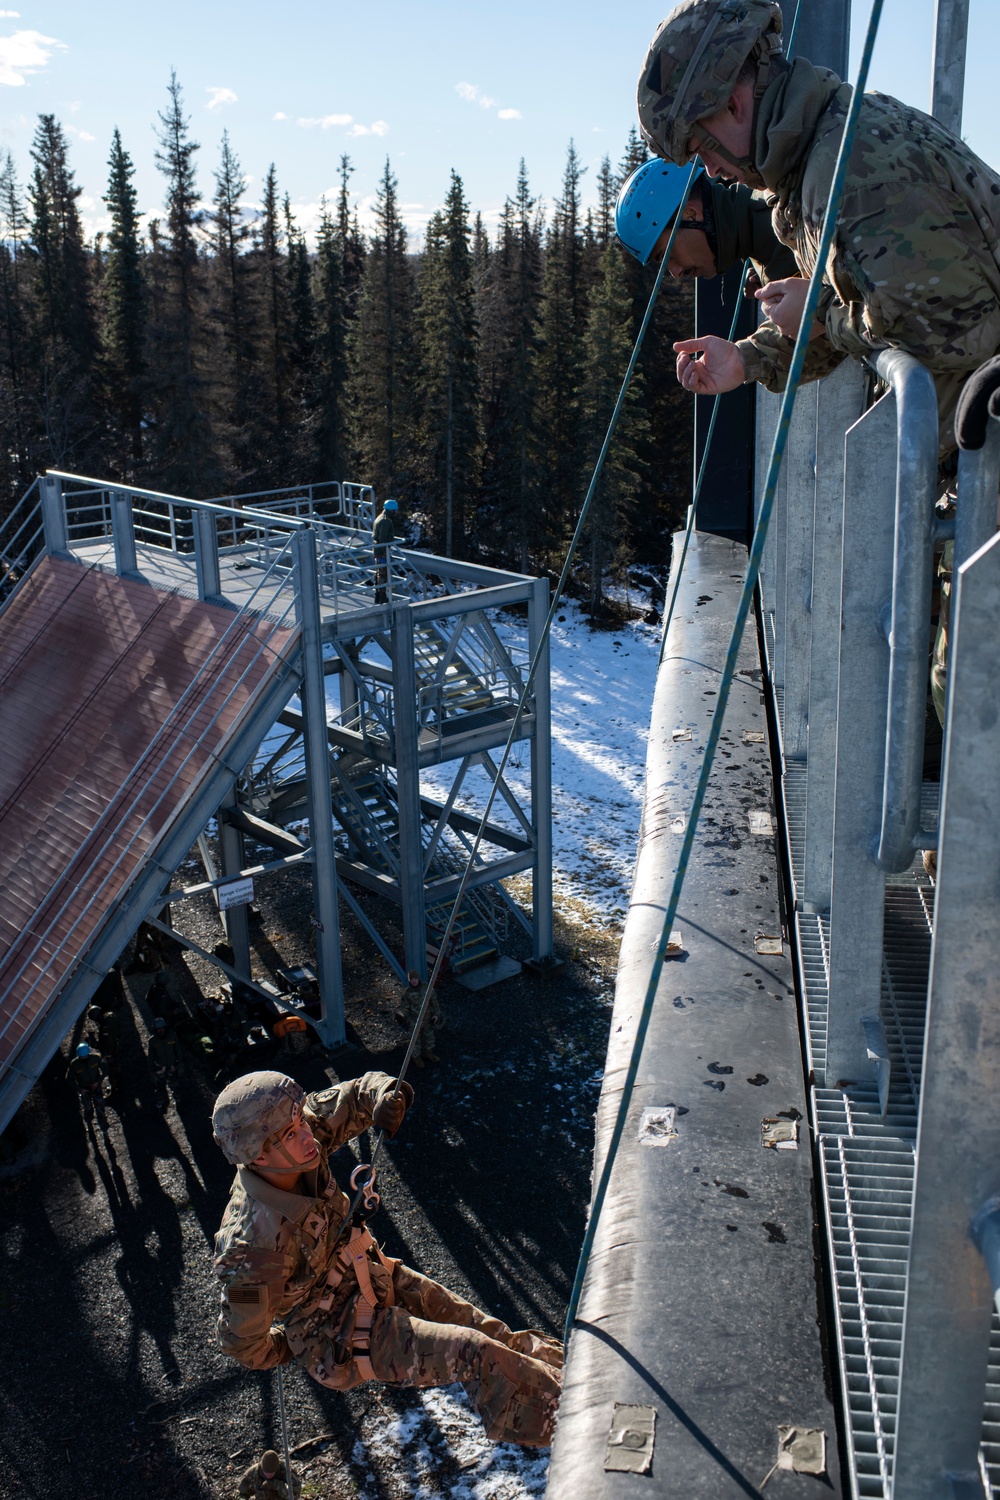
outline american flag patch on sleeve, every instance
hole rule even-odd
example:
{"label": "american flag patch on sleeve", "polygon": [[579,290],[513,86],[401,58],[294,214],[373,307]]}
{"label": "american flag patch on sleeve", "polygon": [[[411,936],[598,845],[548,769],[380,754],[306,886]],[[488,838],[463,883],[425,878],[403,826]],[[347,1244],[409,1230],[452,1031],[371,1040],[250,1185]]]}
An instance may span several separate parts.
{"label": "american flag patch on sleeve", "polygon": [[228,1300],[231,1306],[244,1305],[259,1305],[262,1300],[262,1287],[258,1285],[249,1285],[230,1288],[228,1292]]}

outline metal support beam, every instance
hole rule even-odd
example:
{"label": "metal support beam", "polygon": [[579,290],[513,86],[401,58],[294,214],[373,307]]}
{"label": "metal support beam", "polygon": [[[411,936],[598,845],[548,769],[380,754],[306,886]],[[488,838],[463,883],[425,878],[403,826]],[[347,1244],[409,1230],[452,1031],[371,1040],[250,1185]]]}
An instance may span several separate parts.
{"label": "metal support beam", "polygon": [[969,7],[969,0],[937,0],[936,7],[932,76],[931,114],[956,136],[961,136]]}
{"label": "metal support beam", "polygon": [[841,584],[843,549],[843,514],[845,434],[863,413],[865,374],[858,362],[848,358],[829,376],[817,383],[817,454],[812,564],[805,849],[801,898],[803,909],[825,913],[830,909],[831,896]]}
{"label": "metal support beam", "polygon": [[318,1028],[326,1046],[340,1045],[347,1039],[340,948],[338,900],[327,728],[315,533],[303,529],[294,536],[294,548],[298,606],[301,629],[302,679],[301,699],[305,720],[304,730],[310,833],[314,856],[314,885],[317,961],[322,1013]]}
{"label": "metal support beam", "polygon": [[[222,876],[232,878],[239,876],[245,863],[245,854],[242,833],[225,815],[228,810],[237,810],[238,802],[235,786],[225,796],[218,811],[217,820]],[[251,973],[248,909],[244,903],[220,912],[229,943],[234,952],[234,966],[240,974],[249,977]]]}
{"label": "metal support beam", "polygon": [[[830,68],[842,78],[848,77],[850,20],[851,8],[850,0],[801,0],[801,10],[794,45],[794,56],[806,58],[818,66]],[[795,12],[796,6],[783,6],[787,26]]]}
{"label": "metal support beam", "polygon": [[64,557],[70,555],[65,510],[63,501],[61,481],[58,476],[47,473],[40,477],[41,511],[46,547],[49,554]]}
{"label": "metal support beam", "polygon": [[426,933],[419,767],[417,748],[417,696],[414,645],[414,622],[410,608],[404,604],[392,607],[391,652],[393,667],[393,708],[399,830],[399,854],[405,960],[407,970],[413,969],[426,978]]}
{"label": "metal support beam", "polygon": [[867,1077],[870,1071],[862,1019],[879,1014],[885,877],[872,856],[880,825],[890,649],[885,634],[891,593],[896,471],[896,401],[891,392],[885,396],[847,433],[842,535],[864,544],[844,547],[837,720],[826,1087]]}
{"label": "metal support beam", "polygon": [[[534,943],[533,956],[536,962],[545,962],[553,957],[551,728],[550,667],[548,641],[546,641],[533,684],[535,706],[533,735],[531,741],[531,819],[535,849],[534,854],[532,890]],[[529,655],[533,660],[540,641],[549,606],[549,584],[546,578],[533,581],[529,605]]]}
{"label": "metal support beam", "polygon": [[204,601],[213,601],[222,597],[222,592],[216,518],[212,513],[203,509],[197,509],[192,512],[194,527],[194,540],[197,583],[199,598]]}
{"label": "metal support beam", "polygon": [[1000,985],[997,974],[996,935],[1000,912],[1000,758],[997,754],[997,725],[1000,720],[1000,681],[996,669],[996,631],[1000,610],[1000,537],[996,537],[956,573],[942,788],[938,870],[902,1348],[893,1494],[899,1500],[951,1500],[951,1477],[978,1473],[993,1294],[989,1273],[969,1230],[974,1216],[1000,1188],[995,1120],[1000,1086]]}

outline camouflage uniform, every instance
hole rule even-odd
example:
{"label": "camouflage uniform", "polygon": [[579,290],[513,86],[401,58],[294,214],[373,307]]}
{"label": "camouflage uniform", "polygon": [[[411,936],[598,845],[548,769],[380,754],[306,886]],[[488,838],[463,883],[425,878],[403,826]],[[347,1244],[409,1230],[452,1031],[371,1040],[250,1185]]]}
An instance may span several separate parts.
{"label": "camouflage uniform", "polygon": [[[414,1045],[413,1060],[420,1067],[424,1060],[435,1062],[439,1061],[434,1048],[434,1030],[444,1025],[440,1005],[435,991],[431,989],[423,1024]],[[411,1031],[420,1012],[423,998],[423,985],[418,977],[416,985],[411,982],[403,992],[395,1016],[397,1023]]]}
{"label": "camouflage uniform", "polygon": [[99,1051],[91,1049],[86,1056],[75,1055],[68,1064],[67,1073],[79,1091],[85,1118],[90,1121],[96,1106],[97,1113],[102,1123],[106,1123],[106,1117],[103,1093],[103,1082],[105,1074],[103,1059]]}
{"label": "camouflage uniform", "polygon": [[[824,335],[810,343],[803,379],[818,379],[849,355],[860,359],[885,346],[909,352],[931,371],[938,391],[941,452],[954,450],[954,407],[966,377],[1000,348],[1000,178],[951,132],[927,115],[890,97],[871,93],[862,102],[836,232],[823,274],[830,290],[822,311]],[[660,27],[640,75],[638,101],[643,134],[658,154],[683,163],[688,145],[712,144],[696,122],[723,106],[754,43],[769,48],[765,89],[756,110],[750,174],[771,207],[775,235],[792,250],[803,276],[812,275],[851,90],[831,72],[799,58],[787,65],[775,50],[781,23],[768,0],[684,0]],[[794,343],[767,321],[738,346],[747,376],[777,391],[784,386]],[[699,58],[694,50],[710,27],[715,28]]]}
{"label": "camouflage uniform", "polygon": [[[245,1500],[287,1500],[288,1493],[283,1462],[270,1478],[262,1470],[262,1461],[252,1463],[240,1478],[237,1494]],[[301,1482],[293,1471],[292,1478],[293,1500],[301,1494]]]}
{"label": "camouflage uniform", "polygon": [[[537,1446],[549,1444],[560,1389],[561,1345],[533,1331],[514,1332],[434,1282],[382,1253],[366,1230],[344,1228],[350,1204],[328,1167],[329,1154],[370,1127],[377,1108],[393,1091],[394,1081],[383,1073],[373,1072],[306,1097],[301,1116],[311,1129],[320,1151],[319,1164],[301,1176],[296,1193],[272,1186],[245,1165],[240,1167],[216,1243],[216,1271],[224,1284],[218,1335],[223,1350],[251,1369],[266,1369],[295,1360],[319,1383],[343,1391],[370,1379],[421,1387],[462,1381],[481,1415],[489,1438]],[[231,1158],[237,1156],[217,1129],[215,1138]],[[257,1078],[282,1080],[279,1074],[257,1074]]]}
{"label": "camouflage uniform", "polygon": [[389,545],[393,543],[395,536],[393,514],[384,509],[377,515],[372,528],[372,536],[376,561],[376,603],[383,604],[387,601],[386,588],[388,580],[389,556]]}
{"label": "camouflage uniform", "polygon": [[[798,275],[798,268],[793,253],[775,235],[769,206],[764,200],[741,185],[730,186],[702,177],[698,181],[703,203],[710,200],[715,229],[717,266],[719,274],[723,274],[735,264],[749,260],[757,272],[761,284]],[[687,227],[698,228],[698,221],[692,221]]]}

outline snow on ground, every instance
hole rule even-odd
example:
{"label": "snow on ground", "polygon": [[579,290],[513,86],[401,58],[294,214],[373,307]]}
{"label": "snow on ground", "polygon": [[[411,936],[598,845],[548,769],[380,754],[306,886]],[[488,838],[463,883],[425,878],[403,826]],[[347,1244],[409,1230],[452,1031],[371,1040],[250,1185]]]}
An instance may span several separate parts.
{"label": "snow on ground", "polygon": [[[553,834],[554,905],[568,921],[600,920],[615,926],[623,920],[631,884],[642,805],[647,735],[659,652],[660,629],[635,618],[614,631],[592,629],[574,601],[561,605],[550,638],[552,716]],[[526,745],[514,746],[505,777],[525,805],[530,799],[530,764]],[[489,786],[485,770],[476,767],[468,776],[457,806],[480,815]],[[451,784],[455,768],[447,766],[424,773],[424,785],[443,801]],[[506,643],[524,644],[525,631],[521,623],[501,622],[497,630]],[[498,801],[490,818],[502,826],[516,827],[503,804]]]}
{"label": "snow on ground", "polygon": [[461,1385],[415,1392],[415,1404],[395,1419],[380,1418],[365,1423],[351,1458],[364,1472],[358,1483],[358,1500],[375,1500],[381,1492],[376,1472],[388,1467],[411,1500],[439,1500],[441,1491],[442,1443],[447,1456],[446,1462],[461,1471],[448,1480],[449,1500],[519,1500],[544,1494],[548,1463],[548,1450],[535,1451],[508,1444],[494,1444],[483,1437],[482,1426]]}

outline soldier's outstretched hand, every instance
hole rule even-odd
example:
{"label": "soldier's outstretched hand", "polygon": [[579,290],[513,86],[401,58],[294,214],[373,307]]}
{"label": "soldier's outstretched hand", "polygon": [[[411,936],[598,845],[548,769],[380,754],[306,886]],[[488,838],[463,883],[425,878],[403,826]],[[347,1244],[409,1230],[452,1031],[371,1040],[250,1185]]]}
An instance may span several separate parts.
{"label": "soldier's outstretched hand", "polygon": [[744,383],[745,367],[736,345],[717,336],[707,335],[698,338],[676,342],[672,347],[678,356],[676,370],[678,380],[684,388],[700,395],[720,394],[736,388]]}
{"label": "soldier's outstretched hand", "polygon": [[[388,1094],[376,1105],[373,1115],[373,1124],[390,1136],[394,1136],[404,1118],[406,1111],[413,1102],[414,1094],[411,1085],[405,1081],[398,1082],[398,1093]],[[395,1079],[393,1087],[397,1086]]]}

